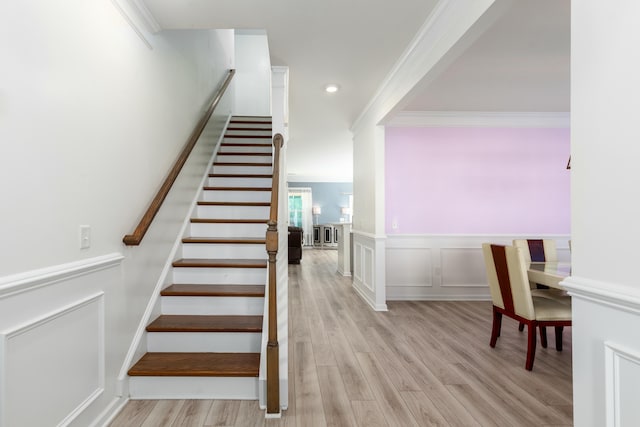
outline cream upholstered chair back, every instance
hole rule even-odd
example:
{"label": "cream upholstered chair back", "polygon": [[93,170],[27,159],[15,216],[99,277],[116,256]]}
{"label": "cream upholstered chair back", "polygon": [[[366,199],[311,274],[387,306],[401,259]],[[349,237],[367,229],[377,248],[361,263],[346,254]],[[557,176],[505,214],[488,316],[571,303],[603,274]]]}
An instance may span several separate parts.
{"label": "cream upholstered chair back", "polygon": [[512,246],[506,246],[484,243],[482,248],[493,305],[502,309],[509,315],[513,314],[531,320],[535,319],[535,312],[524,260],[522,249]]}
{"label": "cream upholstered chair back", "polygon": [[557,262],[558,260],[556,245],[554,240],[548,239],[513,239],[513,246],[521,249],[526,262]]}

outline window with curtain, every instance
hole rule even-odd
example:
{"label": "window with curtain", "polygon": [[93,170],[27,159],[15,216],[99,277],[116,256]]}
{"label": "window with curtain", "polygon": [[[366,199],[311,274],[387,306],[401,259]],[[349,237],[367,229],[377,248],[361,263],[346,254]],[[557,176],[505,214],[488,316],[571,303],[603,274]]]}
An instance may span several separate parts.
{"label": "window with curtain", "polygon": [[312,192],[311,188],[289,188],[288,195],[289,219],[289,225],[303,228],[303,245],[308,246],[313,246],[313,229],[312,206]]}

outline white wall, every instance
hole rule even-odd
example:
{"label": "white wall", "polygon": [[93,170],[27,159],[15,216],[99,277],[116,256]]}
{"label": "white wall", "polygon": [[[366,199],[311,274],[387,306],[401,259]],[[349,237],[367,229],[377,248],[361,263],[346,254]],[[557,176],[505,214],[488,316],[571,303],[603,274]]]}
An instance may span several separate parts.
{"label": "white wall", "polygon": [[[85,381],[72,377],[74,369],[59,367],[67,376],[65,383],[51,388],[49,382],[63,381],[64,375],[29,376],[15,381],[1,375],[3,386],[19,383],[28,388],[47,391],[41,396],[72,412],[42,412],[38,425],[57,424],[61,415],[71,416],[70,425],[87,425],[112,409],[118,400],[119,388],[116,380],[133,335],[186,214],[223,124],[231,109],[231,98],[227,97],[218,108],[214,120],[176,184],[180,191],[170,195],[140,247],[124,248],[121,238],[134,228],[192,130],[207,101],[234,60],[231,31],[170,31],[141,38],[108,0],[85,1],[71,0],[63,8],[44,0],[25,2],[4,2],[0,4],[0,49],[3,64],[0,73],[0,159],[2,261],[0,265],[0,341],[4,342],[1,359],[24,351],[16,334],[55,322],[74,324],[85,319],[89,322],[73,341],[67,341],[64,328],[55,327],[59,346],[51,349],[61,361],[67,353],[76,355],[83,369],[77,373],[96,375]],[[91,225],[91,248],[79,249],[79,225]],[[83,339],[97,333],[105,340],[101,344]],[[47,337],[45,333],[34,330],[34,337]],[[0,406],[20,402],[0,400]],[[46,355],[33,354],[37,363]],[[13,390],[2,389],[5,399]],[[73,351],[64,343],[73,342]]]}
{"label": "white wall", "polygon": [[597,0],[572,0],[571,56],[572,210],[572,233],[573,263],[572,276],[566,284],[573,296],[573,318],[574,422],[576,426],[640,426],[637,389],[640,382],[640,286],[638,282],[638,247],[640,207],[636,196],[640,173],[636,160],[640,157],[640,130],[637,117],[640,110],[640,99],[635,95],[640,89],[640,58],[637,47],[640,34],[637,18],[640,14],[640,2],[629,0],[620,0],[604,3]]}
{"label": "white wall", "polygon": [[271,67],[267,35],[263,32],[257,31],[242,31],[236,30],[235,39],[235,64],[236,70],[235,83],[235,105],[234,114],[239,115],[271,116]]}

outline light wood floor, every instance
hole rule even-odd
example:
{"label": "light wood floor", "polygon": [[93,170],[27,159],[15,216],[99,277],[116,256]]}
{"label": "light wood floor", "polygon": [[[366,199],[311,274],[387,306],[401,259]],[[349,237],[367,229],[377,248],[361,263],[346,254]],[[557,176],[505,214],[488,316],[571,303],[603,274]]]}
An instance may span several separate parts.
{"label": "light wood floor", "polygon": [[290,339],[289,408],[279,420],[264,420],[264,414],[253,401],[187,400],[173,401],[130,401],[112,423],[110,427],[133,426],[269,426],[355,426],[364,427],[387,426],[572,426],[571,328],[565,328],[564,352],[557,352],[554,348],[553,328],[549,328],[549,349],[538,347],[533,372],[525,371],[526,334],[518,332],[516,321],[504,318],[501,336],[495,349],[490,349],[491,302],[389,302],[389,312],[373,312],[351,288],[351,280],[336,274],[337,254],[332,250],[304,250],[302,264],[289,266]]}

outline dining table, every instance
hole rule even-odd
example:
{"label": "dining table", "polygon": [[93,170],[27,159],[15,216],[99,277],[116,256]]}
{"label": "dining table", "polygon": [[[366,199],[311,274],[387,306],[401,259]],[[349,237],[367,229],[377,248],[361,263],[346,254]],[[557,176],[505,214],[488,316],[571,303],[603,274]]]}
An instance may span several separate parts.
{"label": "dining table", "polygon": [[527,271],[529,282],[545,285],[557,289],[564,290],[563,286],[559,283],[571,274],[571,263],[567,262],[530,262]]}

